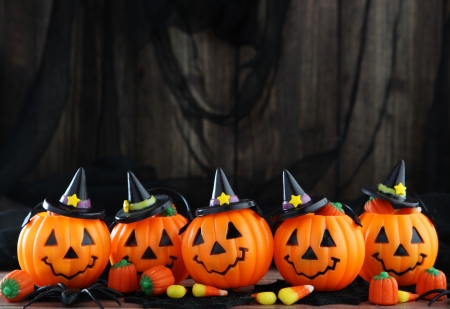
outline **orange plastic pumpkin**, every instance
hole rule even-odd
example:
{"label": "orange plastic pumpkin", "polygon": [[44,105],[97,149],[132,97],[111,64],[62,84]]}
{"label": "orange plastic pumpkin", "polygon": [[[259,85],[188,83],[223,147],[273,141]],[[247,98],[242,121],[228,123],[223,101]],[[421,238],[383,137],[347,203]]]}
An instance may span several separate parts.
{"label": "orange plastic pumpkin", "polygon": [[333,291],[342,289],[352,282],[358,274],[363,264],[364,256],[364,238],[359,226],[349,217],[342,213],[339,215],[320,215],[308,214],[296,217],[283,221],[276,231],[274,238],[274,260],[280,273],[287,282],[293,286],[302,285],[312,285],[316,291]]}
{"label": "orange plastic pumpkin", "polygon": [[196,282],[224,289],[238,288],[255,284],[265,275],[271,263],[273,254],[273,240],[271,231],[265,220],[252,210],[248,209],[240,209],[202,216],[194,219],[183,234],[182,252],[185,263],[190,275]]}
{"label": "orange plastic pumpkin", "polygon": [[420,271],[433,266],[437,256],[438,248],[438,239],[436,231],[431,221],[420,212],[419,201],[411,196],[407,195],[407,188],[405,180],[405,162],[400,160],[382,183],[371,185],[363,185],[361,191],[371,197],[364,207],[365,211],[360,217],[365,237],[366,256],[360,275],[367,281],[382,271],[386,272],[397,280],[399,286],[416,285]]}
{"label": "orange plastic pumpkin", "polygon": [[[362,268],[360,274],[366,281],[370,281],[372,277],[383,271],[387,272],[391,276],[395,278],[400,286],[404,286],[416,284],[420,272],[425,269],[432,267],[436,259],[438,250],[438,239],[436,231],[432,223],[426,216],[421,213],[399,214],[382,214],[365,212],[359,217],[363,226],[362,230],[365,237],[366,257]],[[374,198],[367,203],[372,203],[377,198]]]}
{"label": "orange plastic pumpkin", "polygon": [[181,251],[181,239],[178,234],[180,229],[187,223],[187,219],[179,214],[173,213],[174,215],[150,217],[140,221],[128,223],[120,223],[115,226],[111,233],[111,241],[112,247],[110,261],[112,264],[124,258],[135,265],[139,275],[148,269],[157,265],[163,265],[171,270],[175,278],[175,283],[179,283],[188,277],[188,271],[184,265],[183,258]]}
{"label": "orange plastic pumpkin", "polygon": [[60,282],[64,284],[69,288],[75,288],[86,287],[99,278],[108,262],[110,247],[109,232],[105,223],[99,219],[86,219],[74,218],[58,215],[50,215],[44,211],[34,216],[21,231],[18,243],[18,257],[21,268],[29,273],[37,286],[54,285]]}
{"label": "orange plastic pumpkin", "polygon": [[[124,201],[124,207],[116,213],[116,224],[111,233],[111,240],[112,246],[110,259],[111,265],[123,259],[134,264],[139,275],[150,268],[160,265],[170,268],[177,284],[187,278],[188,272],[184,264],[181,248],[181,236],[178,235],[181,228],[189,221],[178,213],[172,202],[172,196],[185,205],[188,215],[190,210],[187,202],[181,194],[171,189],[163,188],[147,190],[143,186],[132,172],[128,171],[127,175],[128,183],[128,199]],[[152,195],[151,192],[167,193],[171,194],[158,194]]]}

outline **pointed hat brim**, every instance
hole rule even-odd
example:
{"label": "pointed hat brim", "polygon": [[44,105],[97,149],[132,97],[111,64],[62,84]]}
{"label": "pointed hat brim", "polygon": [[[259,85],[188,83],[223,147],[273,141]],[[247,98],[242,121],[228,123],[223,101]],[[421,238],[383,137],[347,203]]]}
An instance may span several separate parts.
{"label": "pointed hat brim", "polygon": [[293,208],[285,210],[278,210],[274,212],[270,217],[271,222],[277,222],[303,215],[314,212],[327,204],[328,202],[327,198],[320,196],[311,196],[311,200],[307,203],[301,205],[296,208]]}
{"label": "pointed hat brim", "polygon": [[47,197],[42,204],[43,208],[59,215],[76,218],[85,219],[102,219],[105,215],[105,211],[103,206],[96,204],[91,204],[90,208],[73,207],[60,202],[58,197],[53,196],[51,197]]}
{"label": "pointed hat brim", "polygon": [[384,193],[379,191],[378,189],[378,185],[363,185],[361,189],[362,192],[370,196],[381,199],[390,201],[394,204],[409,207],[415,207],[419,205],[419,204],[418,200],[412,197],[408,196],[404,198],[397,197],[393,195]]}

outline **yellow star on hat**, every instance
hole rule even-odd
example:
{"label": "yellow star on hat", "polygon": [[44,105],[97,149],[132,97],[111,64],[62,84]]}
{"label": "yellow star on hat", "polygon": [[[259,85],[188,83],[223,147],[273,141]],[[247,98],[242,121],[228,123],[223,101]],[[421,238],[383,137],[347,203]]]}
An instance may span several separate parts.
{"label": "yellow star on hat", "polygon": [[74,194],[71,196],[67,196],[68,201],[67,204],[69,206],[77,207],[78,202],[80,202],[80,199],[76,196],[78,195]]}
{"label": "yellow star on hat", "polygon": [[400,182],[398,185],[394,186],[395,191],[397,195],[400,195],[405,196],[406,194],[406,190],[407,188]]}
{"label": "yellow star on hat", "polygon": [[223,191],[220,196],[217,197],[217,201],[218,199],[220,203],[220,205],[229,204],[230,195],[226,195]]}
{"label": "yellow star on hat", "polygon": [[303,203],[301,199],[300,195],[291,195],[291,200],[288,202],[291,204],[296,208],[299,205]]}

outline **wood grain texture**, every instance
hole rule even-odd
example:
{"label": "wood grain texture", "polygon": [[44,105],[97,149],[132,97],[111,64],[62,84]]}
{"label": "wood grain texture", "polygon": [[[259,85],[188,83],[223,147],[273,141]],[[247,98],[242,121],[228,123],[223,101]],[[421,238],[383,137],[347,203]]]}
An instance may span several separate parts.
{"label": "wood grain texture", "polygon": [[[275,196],[274,200],[281,200],[281,183],[272,191],[264,190],[270,181],[278,181],[284,168],[291,169],[311,194],[322,194],[334,199],[351,200],[361,197],[361,184],[381,182],[398,159],[406,159],[407,186],[421,193],[438,187],[440,191],[450,190],[450,181],[441,175],[450,173],[450,163],[440,165],[436,162],[450,162],[440,134],[445,141],[450,137],[448,100],[449,44],[448,1],[444,0],[351,0],[319,1],[291,1],[286,12],[280,44],[281,55],[268,77],[261,97],[244,118],[224,123],[215,120],[227,114],[236,116],[240,106],[249,99],[242,90],[252,72],[244,65],[259,52],[250,45],[237,46],[219,39],[210,29],[189,34],[174,26],[158,31],[154,39],[136,49],[133,24],[128,2],[80,1],[75,4],[71,44],[70,94],[50,142],[36,165],[25,174],[22,181],[35,182],[87,164],[105,155],[120,153],[145,166],[153,166],[161,179],[197,177],[212,177],[217,165],[223,168],[236,191]],[[1,87],[0,122],[0,145],[4,145],[16,124],[21,105],[38,72],[51,16],[53,2],[1,1],[0,6],[0,73]],[[185,75],[178,80],[199,103],[197,110],[187,108],[163,72],[178,69]],[[259,18],[264,17],[271,3],[262,1]],[[166,63],[160,61],[168,49],[174,61]],[[207,118],[205,112],[215,116]]]}

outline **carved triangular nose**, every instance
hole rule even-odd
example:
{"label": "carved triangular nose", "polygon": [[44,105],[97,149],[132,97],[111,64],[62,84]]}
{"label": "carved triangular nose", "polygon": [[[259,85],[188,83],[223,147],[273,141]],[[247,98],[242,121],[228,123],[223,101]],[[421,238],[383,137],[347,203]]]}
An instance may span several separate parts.
{"label": "carved triangular nose", "polygon": [[394,252],[394,256],[409,256],[409,255],[406,250],[402,244],[400,244],[397,249],[395,253]]}
{"label": "carved triangular nose", "polygon": [[78,257],[78,256],[72,247],[70,247],[64,257],[64,259],[77,259]]}
{"label": "carved triangular nose", "polygon": [[302,259],[309,260],[318,260],[318,259],[313,250],[310,246],[308,249],[302,257]]}
{"label": "carved triangular nose", "polygon": [[142,257],[143,260],[146,260],[157,259],[157,257],[154,252],[149,246],[144,253]]}
{"label": "carved triangular nose", "polygon": [[213,249],[212,247],[211,255],[216,255],[221,254],[226,252],[224,248],[216,241],[214,244]]}

